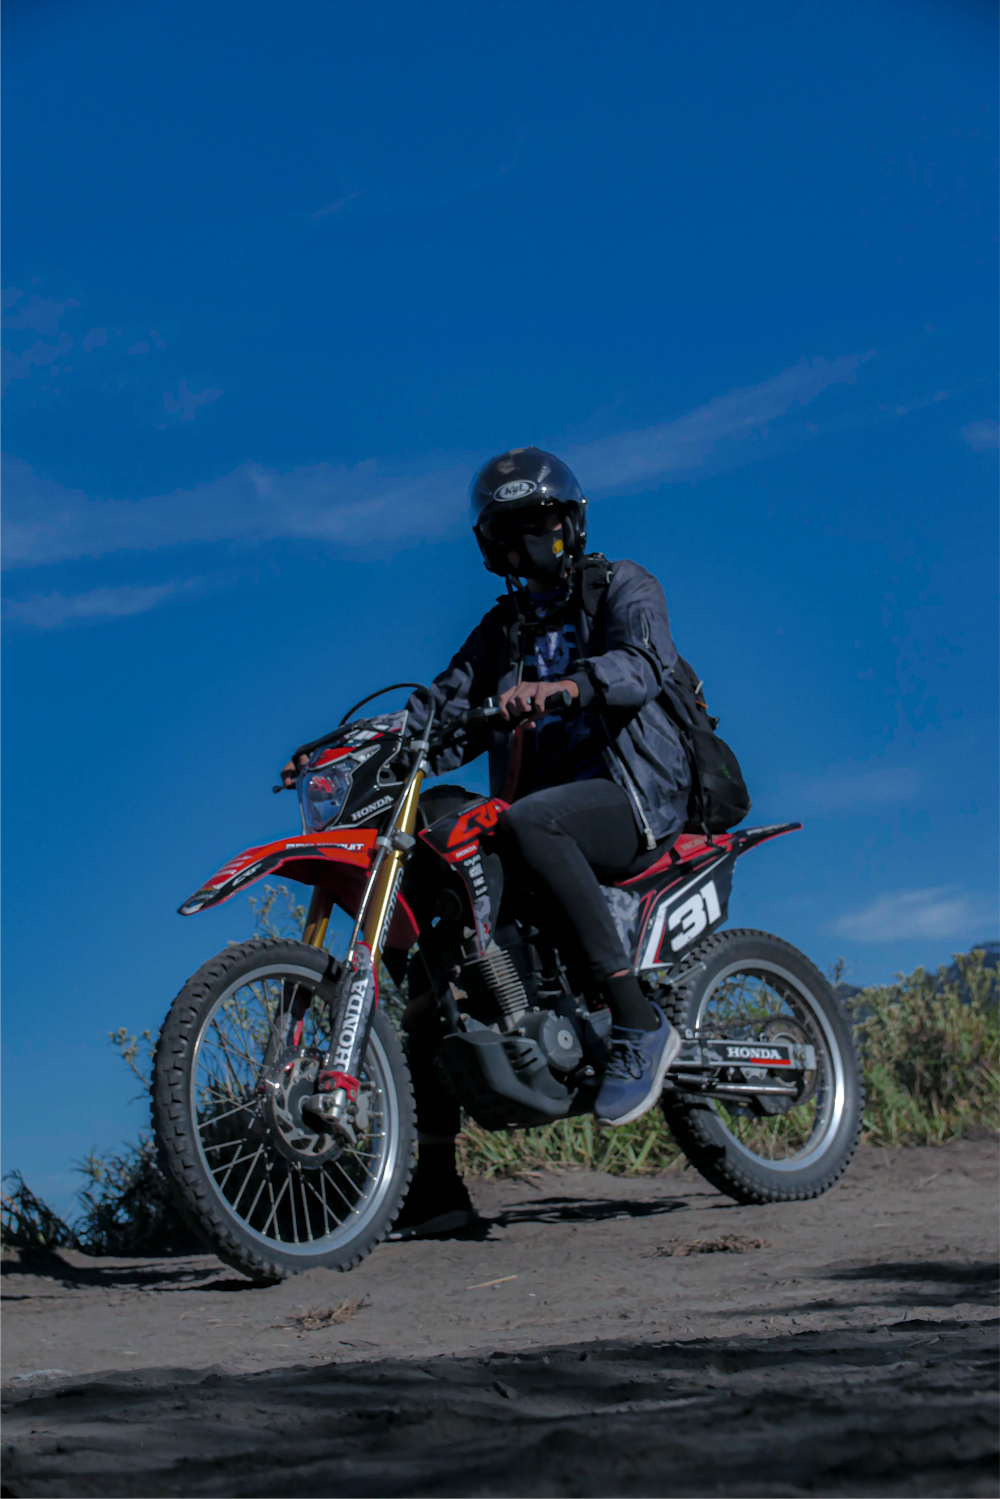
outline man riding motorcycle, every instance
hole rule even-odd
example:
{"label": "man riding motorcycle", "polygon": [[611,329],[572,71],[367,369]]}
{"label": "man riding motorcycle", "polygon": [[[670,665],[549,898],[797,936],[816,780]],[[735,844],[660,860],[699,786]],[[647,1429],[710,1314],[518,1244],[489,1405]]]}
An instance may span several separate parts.
{"label": "man riding motorcycle", "polygon": [[[653,576],[634,562],[586,555],[586,500],[572,472],[555,456],[531,446],[505,453],[484,464],[470,486],[472,525],[488,570],[506,579],[508,592],[484,618],[431,686],[441,724],[497,696],[507,731],[477,724],[458,730],[430,762],[433,775],[449,772],[489,751],[491,793],[511,803],[491,841],[504,867],[505,891],[542,903],[572,976],[594,1007],[605,1003],[611,1010],[610,1060],[593,1111],[611,1126],[637,1119],[655,1104],[682,1039],[658,1006],[647,998],[630,965],[601,886],[638,873],[661,857],[687,822],[691,772],[681,742],[659,699],[677,661],[662,588]],[[473,1220],[472,1206],[454,1160],[461,1113],[432,1070],[441,1024],[431,993],[421,993],[419,960],[410,964],[410,1002],[404,1016],[417,1109],[419,1164],[395,1232],[409,1236],[456,1230]],[[410,700],[411,723],[418,731],[428,711],[417,696]],[[567,712],[545,711],[550,698],[573,700]],[[294,783],[296,769],[291,763],[281,772],[286,786]]]}

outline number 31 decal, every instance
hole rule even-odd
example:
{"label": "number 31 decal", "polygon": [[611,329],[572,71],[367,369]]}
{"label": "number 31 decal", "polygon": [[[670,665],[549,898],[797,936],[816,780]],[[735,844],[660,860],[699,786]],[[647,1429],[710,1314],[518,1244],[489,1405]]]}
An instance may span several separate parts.
{"label": "number 31 decal", "polygon": [[706,929],[709,923],[717,921],[721,914],[720,904],[714,882],[708,881],[702,888],[670,913],[667,924],[670,931],[677,931],[670,943],[672,951],[677,952],[689,944]]}

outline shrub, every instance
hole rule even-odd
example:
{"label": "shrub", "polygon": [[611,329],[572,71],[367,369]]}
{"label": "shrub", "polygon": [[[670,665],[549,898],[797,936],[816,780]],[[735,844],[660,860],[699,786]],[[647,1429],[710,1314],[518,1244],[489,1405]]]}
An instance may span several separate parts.
{"label": "shrub", "polygon": [[965,956],[956,955],[954,968],[941,967],[933,978],[922,967],[891,985],[862,989],[851,1001],[866,1080],[865,1137],[878,1144],[937,1143],[975,1131],[996,1128],[1000,1073],[998,1062],[997,975],[986,967],[983,949]]}
{"label": "shrub", "polygon": [[24,1252],[48,1252],[62,1247],[79,1248],[79,1242],[73,1229],[27,1187],[20,1172],[15,1170],[4,1176],[4,1181],[10,1184],[10,1190],[0,1193],[0,1238],[4,1247],[16,1248]]}
{"label": "shrub", "polygon": [[135,1143],[129,1143],[121,1153],[100,1156],[92,1152],[77,1168],[88,1181],[78,1194],[82,1212],[74,1227],[78,1247],[89,1254],[114,1256],[188,1254],[201,1252],[203,1247],[184,1223],[175,1207],[170,1189],[158,1166],[153,1141],[143,1133]]}

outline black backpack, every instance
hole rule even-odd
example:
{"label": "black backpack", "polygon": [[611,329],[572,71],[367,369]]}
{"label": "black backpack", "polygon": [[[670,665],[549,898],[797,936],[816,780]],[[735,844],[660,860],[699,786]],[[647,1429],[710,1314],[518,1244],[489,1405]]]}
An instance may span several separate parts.
{"label": "black backpack", "polygon": [[[702,693],[702,683],[692,666],[680,656],[658,700],[676,728],[690,765],[692,782],[687,831],[711,834],[725,831],[739,823],[750,810],[751,800],[734,752],[716,732],[719,719],[709,714]],[[579,566],[582,602],[587,613],[596,618],[611,580],[611,565],[602,554],[594,553],[584,558]]]}

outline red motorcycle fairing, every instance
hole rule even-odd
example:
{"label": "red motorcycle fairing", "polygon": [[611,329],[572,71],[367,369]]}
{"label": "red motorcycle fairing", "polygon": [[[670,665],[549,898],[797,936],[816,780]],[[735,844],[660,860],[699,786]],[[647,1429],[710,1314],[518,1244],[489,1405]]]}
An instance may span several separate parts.
{"label": "red motorcycle fairing", "polygon": [[[328,831],[295,835],[247,849],[229,861],[178,909],[181,915],[195,914],[227,900],[261,878],[280,871],[284,878],[332,890],[337,904],[353,917],[357,912],[379,830],[374,828],[335,828]],[[415,918],[403,896],[399,894],[384,946],[408,950],[417,940],[419,934]]]}
{"label": "red motorcycle fairing", "polygon": [[466,889],[472,909],[478,950],[484,952],[492,937],[492,904],[499,892],[491,890],[489,876],[484,868],[480,843],[483,834],[492,831],[509,804],[499,798],[484,798],[461,813],[443,816],[417,835],[442,858],[456,869]]}
{"label": "red motorcycle fairing", "polygon": [[617,883],[617,888],[637,895],[640,900],[632,966],[637,973],[672,967],[694,941],[710,934],[727,919],[732,876],[737,858],[752,846],[801,828],[801,822],[742,829],[712,836],[682,834],[659,861],[638,876]]}

